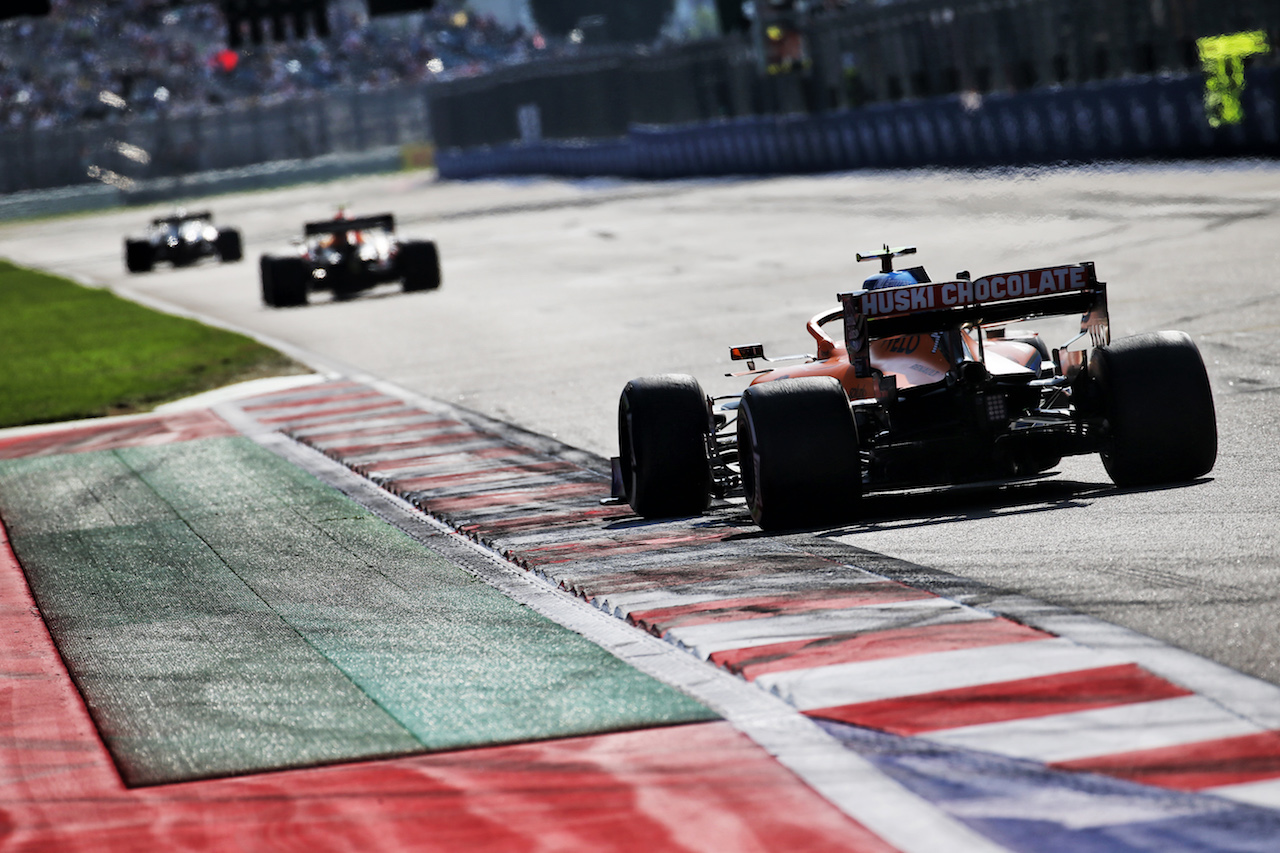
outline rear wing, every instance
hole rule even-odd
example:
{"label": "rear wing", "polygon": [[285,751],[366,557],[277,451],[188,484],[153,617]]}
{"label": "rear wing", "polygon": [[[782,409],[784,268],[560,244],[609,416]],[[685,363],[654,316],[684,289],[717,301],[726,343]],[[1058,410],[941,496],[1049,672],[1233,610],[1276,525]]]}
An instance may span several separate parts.
{"label": "rear wing", "polygon": [[306,223],[304,227],[305,236],[309,236],[381,229],[388,231],[394,231],[394,217],[392,213],[348,219],[340,219]]}
{"label": "rear wing", "polygon": [[212,213],[207,211],[182,214],[175,214],[167,216],[157,217],[152,220],[153,226],[173,225],[177,225],[187,221],[200,220],[212,222],[213,217]]}
{"label": "rear wing", "polygon": [[871,377],[870,341],[899,335],[938,332],[965,326],[1006,323],[1048,316],[1081,313],[1081,334],[1089,333],[1095,347],[1110,342],[1105,283],[1097,280],[1093,263],[1085,263],[998,274],[978,279],[928,283],[838,294],[843,306],[844,332],[848,353],[858,377]]}

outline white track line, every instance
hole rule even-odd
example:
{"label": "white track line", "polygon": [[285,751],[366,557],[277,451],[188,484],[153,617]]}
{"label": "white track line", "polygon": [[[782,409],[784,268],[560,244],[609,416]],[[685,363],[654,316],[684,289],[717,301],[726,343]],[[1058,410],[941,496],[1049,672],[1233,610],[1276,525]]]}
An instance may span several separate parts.
{"label": "white track line", "polygon": [[1210,794],[1241,802],[1280,810],[1280,779],[1270,779],[1257,782],[1236,784],[1205,789],[1200,792]]}
{"label": "white track line", "polygon": [[1113,653],[1099,653],[1066,639],[1034,640],[861,662],[835,664],[809,669],[800,669],[762,675],[756,681],[804,710],[822,708],[1007,682],[1128,663],[1129,658]]}
{"label": "white track line", "polygon": [[810,612],[753,619],[696,625],[669,630],[665,636],[705,659],[716,652],[749,648],[777,643],[814,639],[842,634],[990,619],[988,615],[941,598],[927,598],[879,605],[865,605],[836,610]]}
{"label": "white track line", "polygon": [[926,739],[956,747],[996,752],[1008,756],[1046,762],[1069,761],[1259,733],[1260,729],[1252,723],[1226,711],[1211,700],[1195,695],[1026,719],[962,727],[923,735]]}
{"label": "white track line", "polygon": [[[760,596],[785,596],[802,588],[794,571],[777,574],[701,582],[603,594],[595,600],[597,604],[620,615],[677,607],[683,607]],[[885,579],[851,568],[848,574],[822,583],[822,587],[828,594],[854,593],[867,587],[885,584]]]}

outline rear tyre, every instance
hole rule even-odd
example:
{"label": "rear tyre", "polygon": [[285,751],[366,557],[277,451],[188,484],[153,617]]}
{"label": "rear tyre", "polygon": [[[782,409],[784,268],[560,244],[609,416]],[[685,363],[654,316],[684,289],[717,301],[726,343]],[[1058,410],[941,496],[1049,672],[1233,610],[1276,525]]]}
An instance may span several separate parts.
{"label": "rear tyre", "polygon": [[403,290],[407,292],[437,289],[442,281],[437,247],[433,241],[408,241],[400,244],[397,261],[403,282]]}
{"label": "rear tyre", "polygon": [[145,240],[126,240],[125,247],[125,261],[128,271],[133,273],[150,272],[154,266],[154,250],[151,244]]}
{"label": "rear tyre", "polygon": [[265,255],[260,257],[259,267],[260,273],[261,294],[263,303],[270,307],[278,307],[277,296],[276,298],[274,272],[275,266],[279,259]]}
{"label": "rear tyre", "polygon": [[856,428],[845,392],[838,380],[831,377],[805,377],[751,385],[744,393],[738,414],[738,446],[742,484],[752,518],[762,529],[771,530],[844,524],[857,520],[862,491],[862,473]]}
{"label": "rear tyre", "polygon": [[305,262],[302,258],[263,256],[260,262],[260,272],[263,302],[270,307],[287,307],[306,304],[308,296],[307,278],[309,270]]}
{"label": "rear tyre", "polygon": [[219,229],[215,241],[215,248],[222,262],[234,262],[242,260],[243,255],[242,240],[240,232],[233,228]]}
{"label": "rear tyre", "polygon": [[707,508],[710,498],[710,471],[706,444],[710,426],[707,398],[696,379],[688,375],[670,374],[634,379],[625,386],[619,402],[618,424],[621,470],[628,501],[637,514],[649,518],[688,516],[700,514]]}
{"label": "rear tyre", "polygon": [[1206,369],[1195,342],[1184,332],[1168,331],[1126,337],[1094,351],[1089,364],[1089,375],[1097,385],[1105,419],[1109,427],[1109,442],[1099,455],[1114,484],[1124,487],[1184,482],[1198,478],[1213,469],[1217,453],[1216,413]]}

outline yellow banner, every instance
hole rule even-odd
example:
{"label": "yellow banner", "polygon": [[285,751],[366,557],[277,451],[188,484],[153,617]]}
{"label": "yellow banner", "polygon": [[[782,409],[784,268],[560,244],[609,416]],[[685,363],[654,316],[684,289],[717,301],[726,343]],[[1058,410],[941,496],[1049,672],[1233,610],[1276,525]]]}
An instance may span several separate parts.
{"label": "yellow banner", "polygon": [[1264,31],[1254,31],[1200,38],[1197,42],[1200,60],[1207,77],[1204,99],[1206,116],[1210,125],[1215,128],[1227,124],[1238,124],[1243,120],[1244,114],[1241,96],[1244,86],[1244,59],[1250,56],[1267,53],[1270,49]]}

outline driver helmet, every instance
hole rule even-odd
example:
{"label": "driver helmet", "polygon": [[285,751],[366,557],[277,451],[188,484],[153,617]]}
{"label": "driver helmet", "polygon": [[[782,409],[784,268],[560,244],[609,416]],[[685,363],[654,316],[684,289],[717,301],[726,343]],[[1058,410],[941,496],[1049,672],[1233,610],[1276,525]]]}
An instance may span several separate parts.
{"label": "driver helmet", "polygon": [[863,290],[873,290],[882,288],[897,287],[918,284],[917,280],[910,272],[902,270],[878,273],[867,278],[863,284]]}

